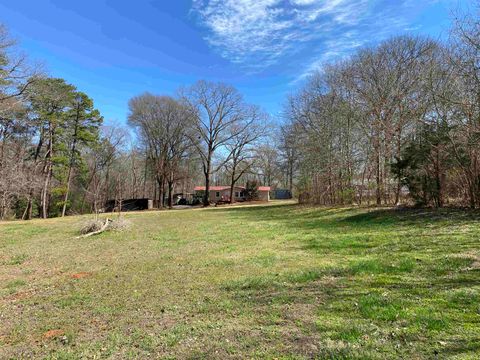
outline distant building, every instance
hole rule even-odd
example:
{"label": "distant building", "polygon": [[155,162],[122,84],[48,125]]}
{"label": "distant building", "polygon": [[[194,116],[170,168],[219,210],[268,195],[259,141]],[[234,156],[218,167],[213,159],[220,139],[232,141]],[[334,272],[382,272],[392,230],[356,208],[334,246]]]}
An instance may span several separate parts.
{"label": "distant building", "polygon": [[107,212],[118,211],[121,204],[121,211],[130,211],[149,210],[153,208],[153,200],[146,198],[143,199],[135,199],[113,200],[109,200],[105,203],[105,207],[104,211]]}
{"label": "distant building", "polygon": [[272,196],[274,199],[281,200],[292,199],[292,194],[290,190],[286,189],[276,189],[275,191],[274,189]]}
{"label": "distant building", "polygon": [[[230,186],[210,186],[209,191],[209,195],[210,201],[215,202],[230,202]],[[257,200],[264,201],[270,201],[270,195],[269,195],[271,188],[267,186],[259,186],[257,190],[258,194]],[[246,188],[242,186],[235,186],[233,194],[235,201],[241,202],[246,200]],[[195,195],[198,196],[202,195],[205,190],[205,186],[196,186],[194,189]]]}

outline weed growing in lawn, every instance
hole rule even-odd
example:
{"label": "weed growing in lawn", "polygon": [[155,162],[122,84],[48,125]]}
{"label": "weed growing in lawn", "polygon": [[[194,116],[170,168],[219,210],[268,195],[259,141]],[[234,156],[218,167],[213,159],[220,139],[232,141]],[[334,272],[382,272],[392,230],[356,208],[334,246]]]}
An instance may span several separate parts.
{"label": "weed growing in lawn", "polygon": [[15,255],[11,257],[10,262],[9,260],[8,265],[19,265],[23,264],[28,258],[28,255],[24,254],[18,254],[20,255]]}

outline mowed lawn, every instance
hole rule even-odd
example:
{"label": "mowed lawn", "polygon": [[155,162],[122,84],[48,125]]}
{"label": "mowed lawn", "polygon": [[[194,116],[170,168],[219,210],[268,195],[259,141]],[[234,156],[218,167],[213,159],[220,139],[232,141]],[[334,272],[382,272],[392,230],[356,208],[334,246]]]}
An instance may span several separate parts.
{"label": "mowed lawn", "polygon": [[480,213],[471,211],[451,210],[330,209],[303,207],[288,202],[259,206],[135,213],[125,215],[132,223],[132,229],[119,233],[107,232],[95,237],[74,239],[86,216],[0,224],[0,358],[96,359],[107,358],[225,359],[230,358],[291,359],[383,359],[387,358],[426,359],[436,358],[480,359]]}

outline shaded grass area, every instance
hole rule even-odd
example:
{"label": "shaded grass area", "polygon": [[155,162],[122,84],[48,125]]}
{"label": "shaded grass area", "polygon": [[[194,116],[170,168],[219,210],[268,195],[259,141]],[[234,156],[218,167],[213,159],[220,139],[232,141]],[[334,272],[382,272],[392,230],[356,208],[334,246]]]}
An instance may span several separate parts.
{"label": "shaded grass area", "polygon": [[341,359],[432,358],[477,359],[480,355],[480,216],[479,212],[456,210],[328,209],[304,207],[287,203],[269,205],[166,212],[131,213],[127,215],[134,227],[123,233],[106,233],[91,239],[73,239],[81,217],[0,225],[0,358],[40,357],[53,359],[108,358],[192,358]]}

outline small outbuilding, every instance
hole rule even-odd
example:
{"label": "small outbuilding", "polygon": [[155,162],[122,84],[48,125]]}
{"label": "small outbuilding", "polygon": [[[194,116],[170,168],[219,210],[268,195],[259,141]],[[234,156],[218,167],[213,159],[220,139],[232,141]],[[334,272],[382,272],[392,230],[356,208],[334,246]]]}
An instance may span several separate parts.
{"label": "small outbuilding", "polygon": [[276,189],[273,191],[273,195],[272,195],[274,199],[281,200],[292,199],[292,193],[290,190],[286,189]]}
{"label": "small outbuilding", "polygon": [[121,207],[121,211],[130,211],[151,210],[153,207],[153,200],[146,198],[141,199],[132,199],[112,200],[108,200],[105,204],[105,212],[110,212],[119,210],[120,205]]}
{"label": "small outbuilding", "polygon": [[[211,201],[216,203],[221,202],[230,202],[230,186],[210,186],[209,191],[210,192],[209,197]],[[242,186],[235,186],[233,194],[235,202],[241,202],[247,200],[246,188]],[[270,201],[270,192],[271,188],[268,186],[259,186],[257,189],[257,200],[264,201]],[[205,192],[205,186],[196,186],[194,189],[195,195],[199,197]]]}

